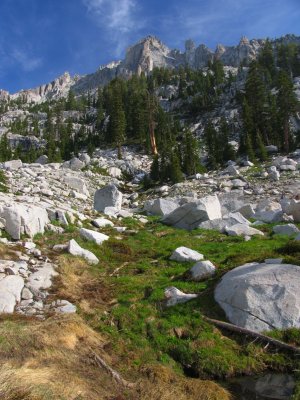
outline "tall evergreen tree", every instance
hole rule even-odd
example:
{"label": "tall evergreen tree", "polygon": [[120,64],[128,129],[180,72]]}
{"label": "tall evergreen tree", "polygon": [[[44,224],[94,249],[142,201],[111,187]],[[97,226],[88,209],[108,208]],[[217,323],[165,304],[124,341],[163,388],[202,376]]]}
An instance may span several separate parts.
{"label": "tall evergreen tree", "polygon": [[296,96],[293,90],[293,84],[288,74],[284,71],[280,71],[278,75],[278,79],[277,86],[278,90],[277,97],[277,103],[279,115],[279,121],[281,130],[282,129],[284,138],[283,143],[283,148],[286,153],[288,153],[290,149],[291,136],[289,122],[290,117],[294,114],[296,110],[297,100]]}

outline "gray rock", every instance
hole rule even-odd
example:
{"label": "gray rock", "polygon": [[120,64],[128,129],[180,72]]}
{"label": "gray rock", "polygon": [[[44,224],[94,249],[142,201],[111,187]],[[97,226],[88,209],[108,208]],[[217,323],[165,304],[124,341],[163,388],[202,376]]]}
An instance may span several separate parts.
{"label": "gray rock", "polygon": [[116,186],[112,184],[110,184],[96,191],[94,198],[94,208],[95,210],[100,212],[104,212],[106,208],[114,208],[118,210],[120,210],[122,205],[122,197],[123,199],[122,193],[118,190]]}
{"label": "gray rock", "polygon": [[83,179],[73,176],[68,176],[68,175],[63,178],[63,179],[66,184],[71,188],[76,190],[78,192],[87,196],[89,196],[89,192],[87,188],[86,183]]}
{"label": "gray rock", "polygon": [[91,160],[90,156],[86,153],[82,153],[81,155],[80,153],[79,160],[82,162],[86,165],[89,165]]}
{"label": "gray rock", "polygon": [[198,261],[203,260],[204,256],[198,252],[190,249],[186,247],[183,246],[178,248],[171,254],[170,260],[181,262],[194,262]]}
{"label": "gray rock", "polygon": [[247,182],[243,181],[240,179],[234,179],[231,181],[233,188],[243,188],[247,186],[248,184]]}
{"label": "gray rock", "polygon": [[75,157],[73,158],[69,161],[69,168],[75,171],[78,171],[84,168],[85,165],[86,164],[77,158]]}
{"label": "gray rock", "polygon": [[10,171],[17,170],[21,168],[22,168],[23,164],[21,160],[10,160],[12,161],[8,161],[4,162],[4,168]]}
{"label": "gray rock", "polygon": [[0,208],[0,215],[5,221],[5,229],[8,234],[10,234],[13,239],[19,240],[22,234],[26,234],[31,237],[38,233],[44,233],[46,225],[50,222],[47,213],[47,211],[43,208],[29,204],[24,204],[12,203],[11,207],[3,207],[2,211]]}
{"label": "gray rock", "polygon": [[66,300],[57,300],[51,304],[51,307],[57,312],[67,314],[76,313],[77,309],[75,305]]}
{"label": "gray rock", "polygon": [[92,221],[92,223],[95,227],[99,228],[108,227],[106,226],[112,227],[114,226],[113,222],[105,218],[97,218],[97,219]]}
{"label": "gray rock", "polygon": [[202,222],[219,218],[221,218],[221,206],[217,196],[215,195],[205,197],[194,202],[187,203],[179,207],[169,214],[162,219],[163,223],[174,226],[180,228],[191,230],[199,227]]}
{"label": "gray rock", "polygon": [[114,167],[109,167],[107,170],[108,173],[111,177],[116,178],[118,179],[122,177],[122,170],[120,168]]}
{"label": "gray rock", "polygon": [[45,165],[49,163],[49,159],[47,155],[43,155],[39,157],[35,162],[35,163],[43,165]]}
{"label": "gray rock", "polygon": [[17,275],[9,275],[0,280],[0,313],[13,313],[15,306],[21,299],[21,293],[24,286],[24,282],[23,278]]}
{"label": "gray rock", "polygon": [[59,274],[55,271],[55,270],[52,264],[48,263],[44,263],[37,271],[33,273],[28,277],[28,281],[26,282],[26,286],[34,293],[38,293],[42,290],[48,289],[51,287],[52,283],[52,278],[53,278]]}
{"label": "gray rock", "polygon": [[80,235],[87,240],[93,241],[99,245],[100,245],[105,241],[109,239],[109,236],[106,235],[95,231],[83,228],[82,227],[79,231]]}
{"label": "gray rock", "polygon": [[258,332],[275,328],[280,329],[285,329],[293,327],[300,328],[300,296],[299,292],[300,278],[300,267],[288,264],[265,264],[251,263],[236,268],[225,274],[215,290],[215,299],[224,310],[228,318],[233,324]]}
{"label": "gray rock", "polygon": [[181,291],[175,287],[170,287],[165,289],[165,297],[167,301],[166,304],[168,307],[173,306],[180,303],[184,303],[190,300],[197,298],[199,296],[196,294],[187,294]]}
{"label": "gray rock", "polygon": [[277,225],[273,227],[273,232],[276,234],[284,235],[289,236],[293,236],[300,232],[298,228],[293,224],[286,224],[284,225]]}
{"label": "gray rock", "polygon": [[88,250],[81,248],[78,244],[73,238],[69,243],[68,246],[68,251],[71,255],[78,256],[82,257],[90,263],[93,264],[97,264],[99,263],[99,259],[91,252]]}
{"label": "gray rock", "polygon": [[216,268],[209,260],[205,260],[207,261],[202,261],[198,262],[191,268],[189,272],[190,278],[193,281],[200,281],[209,278],[215,274]]}
{"label": "gray rock", "polygon": [[231,212],[234,212],[240,209],[245,203],[245,197],[242,190],[235,190],[228,193],[223,193],[218,196],[221,206],[222,215],[225,215]]}
{"label": "gray rock", "polygon": [[164,216],[169,214],[175,210],[177,207],[178,209],[178,204],[170,200],[160,198],[158,199],[152,200],[148,200],[145,204],[144,206],[144,210],[153,215],[159,215]]}
{"label": "gray rock", "polygon": [[295,222],[297,223],[300,222],[300,201],[292,199],[290,203],[289,212],[293,217]]}
{"label": "gray rock", "polygon": [[244,205],[238,209],[238,212],[242,214],[246,219],[253,218],[255,214],[253,206],[250,204],[246,204]]}
{"label": "gray rock", "polygon": [[199,225],[199,228],[211,230],[216,230],[222,233],[225,233],[227,228],[229,228],[237,224],[242,224],[249,225],[250,223],[247,219],[242,216],[243,215],[238,212],[234,213],[230,213],[222,218],[204,222]]}
{"label": "gray rock", "polygon": [[278,147],[274,145],[267,145],[269,146],[265,146],[266,151],[269,153],[277,153],[278,151]]}
{"label": "gray rock", "polygon": [[240,173],[236,167],[232,165],[230,165],[222,172],[225,174],[232,176],[239,176],[240,174]]}
{"label": "gray rock", "polygon": [[229,236],[248,236],[259,235],[263,236],[265,234],[264,233],[260,231],[245,224],[237,224],[230,227],[226,228],[226,231]]}
{"label": "gray rock", "polygon": [[22,291],[21,296],[22,300],[29,300],[33,298],[33,293],[26,287],[24,287]]}

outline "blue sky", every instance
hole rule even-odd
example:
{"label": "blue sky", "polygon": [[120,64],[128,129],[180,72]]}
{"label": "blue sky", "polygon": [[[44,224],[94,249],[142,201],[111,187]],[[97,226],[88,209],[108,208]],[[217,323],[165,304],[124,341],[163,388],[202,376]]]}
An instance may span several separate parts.
{"label": "blue sky", "polygon": [[101,65],[123,57],[127,46],[150,34],[156,35],[171,48],[183,49],[185,39],[192,38],[197,44],[204,43],[213,49],[219,43],[231,45],[237,43],[242,35],[252,38],[270,37],[275,38],[287,33],[300,34],[300,0],[117,0],[0,0],[0,87],[11,92],[49,82],[66,71],[82,74],[93,72]]}

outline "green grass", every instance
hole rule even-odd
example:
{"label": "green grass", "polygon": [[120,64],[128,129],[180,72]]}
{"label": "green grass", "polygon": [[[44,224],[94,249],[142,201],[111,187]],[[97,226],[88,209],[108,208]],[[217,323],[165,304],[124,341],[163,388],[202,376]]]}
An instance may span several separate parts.
{"label": "green grass", "polygon": [[7,183],[7,179],[3,170],[0,170],[0,192],[2,192],[7,193],[8,191]]}
{"label": "green grass", "polygon": [[[157,218],[150,218],[146,226],[131,218],[126,218],[119,223],[130,230],[120,235],[112,228],[108,227],[100,231],[110,236],[110,240],[100,246],[79,237],[78,231],[72,228],[62,235],[48,233],[41,241],[49,246],[74,238],[83,247],[93,252],[100,260],[99,265],[89,267],[89,274],[94,279],[99,279],[101,286],[99,292],[104,291],[110,300],[114,300],[112,306],[107,306],[104,314],[102,306],[89,312],[81,309],[81,314],[95,330],[107,336],[111,346],[121,359],[120,369],[132,368],[138,370],[140,366],[158,362],[171,365],[173,369],[181,370],[191,376],[203,378],[222,378],[242,374],[254,374],[270,369],[278,371],[289,371],[298,367],[298,362],[292,359],[287,354],[266,350],[259,342],[252,343],[246,338],[222,332],[204,320],[203,316],[226,320],[225,315],[213,298],[214,288],[223,274],[235,267],[253,261],[261,262],[265,259],[281,257],[285,260],[299,263],[298,245],[294,245],[287,237],[272,235],[272,225],[263,225],[266,237],[256,237],[246,243],[241,237],[229,237],[214,231],[196,230],[190,232],[162,225]],[[174,249],[180,246],[186,246],[200,252],[217,266],[217,273],[214,278],[198,283],[187,280],[185,275],[193,264],[170,261],[169,258]],[[169,286],[174,286],[188,293],[198,293],[200,297],[187,303],[168,308],[164,304],[164,289]],[[282,337],[287,342],[295,340],[291,335]],[[87,221],[83,226],[90,227]],[[296,330],[298,336],[300,331]]]}

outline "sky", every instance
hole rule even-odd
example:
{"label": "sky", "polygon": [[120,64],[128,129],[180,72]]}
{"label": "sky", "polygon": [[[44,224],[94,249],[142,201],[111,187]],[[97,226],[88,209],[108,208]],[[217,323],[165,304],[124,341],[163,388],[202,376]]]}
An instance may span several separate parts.
{"label": "sky", "polygon": [[0,0],[0,87],[13,93],[22,89],[32,88],[51,81],[67,71],[72,75],[94,72],[99,66],[124,57],[126,48],[149,34],[157,36],[169,47],[183,50],[185,39],[193,39],[197,45],[204,43],[213,50],[218,43],[229,45],[237,44],[243,35],[249,38],[276,38],[291,32],[300,36],[300,0],[84,0]]}

